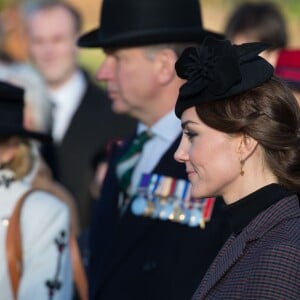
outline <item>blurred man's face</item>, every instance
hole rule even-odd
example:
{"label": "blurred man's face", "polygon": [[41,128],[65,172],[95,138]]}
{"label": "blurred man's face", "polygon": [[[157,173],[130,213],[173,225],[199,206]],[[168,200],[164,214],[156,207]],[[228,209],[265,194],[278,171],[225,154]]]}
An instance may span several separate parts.
{"label": "blurred man's face", "polygon": [[77,35],[74,22],[70,13],[65,9],[61,7],[57,7],[39,11],[31,15],[30,19],[28,21],[28,27],[29,53],[33,62],[46,81],[48,86],[55,88],[65,83],[72,75],[76,67],[76,54],[77,50],[76,45]]}
{"label": "blurred man's face", "polygon": [[103,63],[100,67],[97,73],[97,79],[106,83],[108,95],[109,95],[112,101],[112,108],[115,113],[124,113],[141,120],[152,110],[151,106],[153,106],[153,98],[155,98],[158,88],[156,81],[156,65],[154,61],[147,58],[143,49],[138,47],[119,49],[107,53],[107,55]]}

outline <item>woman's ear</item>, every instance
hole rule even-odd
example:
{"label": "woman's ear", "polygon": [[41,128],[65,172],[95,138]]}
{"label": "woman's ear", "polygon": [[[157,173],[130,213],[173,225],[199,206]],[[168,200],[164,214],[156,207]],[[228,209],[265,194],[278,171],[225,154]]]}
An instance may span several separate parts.
{"label": "woman's ear", "polygon": [[247,158],[253,154],[258,144],[257,141],[250,136],[245,134],[242,134],[239,139],[238,147],[237,152],[240,154],[240,158],[245,161]]}
{"label": "woman's ear", "polygon": [[170,49],[162,49],[157,54],[155,60],[155,70],[157,74],[157,78],[160,83],[164,85],[167,84],[176,77],[175,66],[176,60],[177,62],[177,57],[174,51]]}

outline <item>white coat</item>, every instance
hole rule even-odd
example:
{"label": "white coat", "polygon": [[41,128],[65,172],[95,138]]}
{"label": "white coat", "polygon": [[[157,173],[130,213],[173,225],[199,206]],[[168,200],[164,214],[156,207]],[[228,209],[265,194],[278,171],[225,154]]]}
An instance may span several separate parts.
{"label": "white coat", "polygon": [[[40,191],[36,191],[28,196],[22,209],[21,216],[21,228],[23,259],[23,271],[18,292],[18,300],[68,300],[72,298],[72,271],[68,241],[69,237],[69,228],[70,222],[68,209],[66,205],[50,194]],[[11,172],[6,170],[0,170],[0,279],[0,300],[13,300],[6,259],[6,240],[7,224],[15,206],[18,200],[31,186],[25,180],[21,181],[13,181],[7,187],[2,179],[10,176]],[[53,294],[52,298],[49,296],[50,290],[46,283],[57,279],[61,284],[60,288],[53,290]],[[66,244],[61,253],[58,250],[57,240]]]}

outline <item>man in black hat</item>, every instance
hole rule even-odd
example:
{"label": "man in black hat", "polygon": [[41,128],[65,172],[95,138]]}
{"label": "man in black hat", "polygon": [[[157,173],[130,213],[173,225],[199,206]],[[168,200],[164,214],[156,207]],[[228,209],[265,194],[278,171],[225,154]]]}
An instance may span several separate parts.
{"label": "man in black hat", "polygon": [[182,80],[176,76],[174,65],[179,55],[187,46],[200,43],[207,36],[221,36],[202,29],[199,0],[127,0],[103,0],[100,28],[86,34],[80,38],[79,45],[85,47],[102,47],[107,55],[97,74],[98,79],[105,82],[115,112],[128,114],[139,121],[136,137],[130,139],[121,147],[114,148],[100,199],[96,208],[91,228],[91,254],[89,268],[90,299],[134,300],[147,299],[190,299],[206,270],[222,244],[223,238],[221,210],[222,202],[211,198],[194,201],[190,199],[186,170],[172,157],[179,142],[181,127],[174,113],[174,107]]}

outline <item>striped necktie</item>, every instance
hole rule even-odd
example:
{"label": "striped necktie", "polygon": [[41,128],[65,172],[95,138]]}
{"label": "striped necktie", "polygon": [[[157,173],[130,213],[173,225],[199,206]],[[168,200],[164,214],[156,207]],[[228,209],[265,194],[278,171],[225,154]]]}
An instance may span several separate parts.
{"label": "striped necktie", "polygon": [[120,187],[126,194],[131,182],[131,177],[134,169],[140,158],[143,146],[151,137],[150,133],[146,131],[142,131],[139,135],[136,136],[127,150],[120,158],[117,164],[116,171],[119,182]]}

